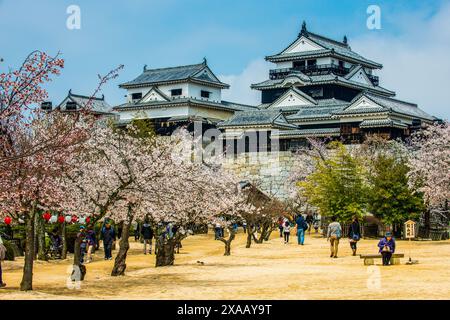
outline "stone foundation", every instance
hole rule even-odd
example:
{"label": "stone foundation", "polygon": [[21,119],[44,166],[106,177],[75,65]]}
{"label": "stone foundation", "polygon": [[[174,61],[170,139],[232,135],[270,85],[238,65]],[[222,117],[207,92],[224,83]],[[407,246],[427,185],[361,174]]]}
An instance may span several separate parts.
{"label": "stone foundation", "polygon": [[295,163],[294,158],[291,152],[260,152],[244,153],[234,156],[227,157],[223,164],[224,168],[233,171],[241,180],[247,180],[253,183],[264,192],[280,199],[285,199],[289,196],[290,182],[290,178],[295,167]]}

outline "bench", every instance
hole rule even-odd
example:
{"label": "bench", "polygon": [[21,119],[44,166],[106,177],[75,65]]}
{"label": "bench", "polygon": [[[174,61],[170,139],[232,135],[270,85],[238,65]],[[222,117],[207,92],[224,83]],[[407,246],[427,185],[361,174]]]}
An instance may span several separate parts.
{"label": "bench", "polygon": [[[379,254],[372,254],[368,255],[360,255],[360,259],[364,259],[364,265],[374,265],[374,259],[381,259],[383,255]],[[404,258],[404,254],[397,253],[393,253],[391,259],[391,264],[395,265],[399,265],[400,263],[400,258]]]}

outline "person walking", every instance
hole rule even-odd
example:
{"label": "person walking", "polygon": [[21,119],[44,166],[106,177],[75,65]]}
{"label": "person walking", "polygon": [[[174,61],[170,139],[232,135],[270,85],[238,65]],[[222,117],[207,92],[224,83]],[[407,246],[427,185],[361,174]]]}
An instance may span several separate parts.
{"label": "person walking", "polygon": [[80,264],[83,264],[84,262],[84,257],[86,253],[87,243],[86,235],[87,237],[85,226],[80,226],[79,232],[76,237],[80,239]]}
{"label": "person walking", "polygon": [[297,228],[297,234],[298,244],[300,245],[304,245],[304,239],[305,231],[308,227],[308,226],[305,220],[301,214],[299,214],[296,220]]}
{"label": "person walking", "polygon": [[278,226],[280,234],[280,238],[284,237],[283,236],[283,232],[284,224],[286,219],[284,217],[280,216],[278,220]]}
{"label": "person walking", "polygon": [[6,283],[3,282],[2,273],[2,260],[3,262],[6,258],[6,248],[3,243],[1,236],[0,237],[0,288],[2,288],[6,287]]}
{"label": "person walking", "polygon": [[291,228],[290,224],[288,220],[287,219],[284,223],[283,230],[284,239],[284,243],[287,244],[289,243],[290,230]]}
{"label": "person walking", "polygon": [[93,261],[92,255],[95,249],[97,241],[96,236],[94,229],[92,225],[89,225],[86,233],[87,247],[87,254],[86,263],[89,263]]}
{"label": "person walking", "polygon": [[357,248],[357,243],[360,239],[361,238],[360,225],[358,219],[359,218],[355,215],[351,224],[349,228],[348,235],[349,240],[351,249],[352,249],[353,256],[356,256]]}
{"label": "person walking", "polygon": [[105,256],[104,260],[112,260],[112,249],[113,243],[116,239],[115,233],[109,221],[107,221],[102,229],[102,235],[104,248]]}
{"label": "person walking", "polygon": [[313,216],[313,226],[315,230],[316,235],[317,234],[319,230],[320,224],[320,219],[318,214],[316,213],[314,213]]}
{"label": "person walking", "polygon": [[218,220],[215,224],[215,240],[217,240],[222,237],[221,235],[222,227],[219,221]]}
{"label": "person walking", "polygon": [[308,234],[312,233],[311,232],[311,231],[313,224],[314,219],[312,215],[313,214],[307,214],[306,218],[305,221],[306,219]]}
{"label": "person walking", "polygon": [[242,225],[244,234],[246,234],[247,230],[247,224],[246,220],[243,220]]}
{"label": "person walking", "polygon": [[327,236],[327,241],[330,241],[330,247],[331,253],[330,257],[335,258],[337,258],[339,242],[339,240],[341,237],[342,233],[342,229],[340,224],[336,221],[337,219],[334,215],[331,219],[332,222],[328,225]]}
{"label": "person walking", "polygon": [[141,230],[140,223],[138,222],[135,223],[134,234],[135,242],[139,241],[140,239]]}
{"label": "person walking", "polygon": [[144,254],[147,254],[147,244],[149,244],[149,254],[152,254],[152,241],[154,234],[153,230],[149,222],[147,221],[146,220],[142,226],[141,233],[141,234],[143,238],[143,246]]}
{"label": "person walking", "polygon": [[395,240],[392,236],[392,232],[386,232],[385,237],[380,240],[378,244],[379,249],[379,253],[381,253],[382,257],[383,265],[386,266],[390,264],[390,262],[392,255],[395,251],[396,243],[395,245]]}

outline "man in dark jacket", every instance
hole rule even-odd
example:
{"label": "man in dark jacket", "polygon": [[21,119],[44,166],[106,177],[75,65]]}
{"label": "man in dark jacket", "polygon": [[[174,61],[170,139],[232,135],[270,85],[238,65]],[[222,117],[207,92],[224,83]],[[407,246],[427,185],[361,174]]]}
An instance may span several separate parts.
{"label": "man in dark jacket", "polygon": [[147,250],[146,249],[148,243],[149,245],[149,254],[152,254],[152,241],[154,234],[153,235],[153,230],[150,224],[146,221],[142,226],[141,233],[143,238],[144,248],[144,254],[147,254]]}
{"label": "man in dark jacket", "polygon": [[382,255],[383,265],[389,265],[392,255],[395,251],[395,241],[393,237],[391,232],[386,232],[385,237],[380,240],[378,244],[379,249],[379,253],[383,254]]}
{"label": "man in dark jacket", "polygon": [[102,230],[102,235],[104,247],[105,255],[105,260],[112,260],[112,249],[113,243],[116,239],[115,233],[114,230],[108,220]]}

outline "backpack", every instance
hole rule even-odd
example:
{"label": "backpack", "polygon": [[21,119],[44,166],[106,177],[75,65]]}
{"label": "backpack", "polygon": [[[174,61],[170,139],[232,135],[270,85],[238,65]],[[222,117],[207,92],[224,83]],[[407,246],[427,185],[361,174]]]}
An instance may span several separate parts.
{"label": "backpack", "polygon": [[309,227],[308,222],[307,224],[304,220],[303,225],[302,227],[304,231],[308,230]]}

